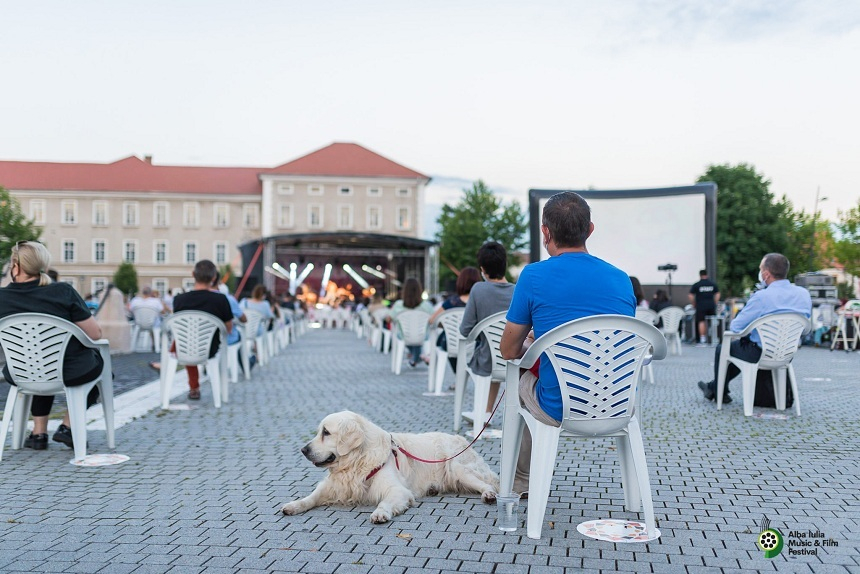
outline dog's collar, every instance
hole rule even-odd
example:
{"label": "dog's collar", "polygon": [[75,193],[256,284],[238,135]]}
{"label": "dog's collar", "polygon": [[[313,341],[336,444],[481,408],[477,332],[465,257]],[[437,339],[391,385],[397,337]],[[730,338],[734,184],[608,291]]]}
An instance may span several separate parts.
{"label": "dog's collar", "polygon": [[[384,463],[375,468],[369,473],[365,479],[367,481],[374,477],[385,465],[387,463],[387,459]],[[392,448],[392,453],[394,457],[396,466],[399,471],[399,461],[397,457],[397,451]]]}

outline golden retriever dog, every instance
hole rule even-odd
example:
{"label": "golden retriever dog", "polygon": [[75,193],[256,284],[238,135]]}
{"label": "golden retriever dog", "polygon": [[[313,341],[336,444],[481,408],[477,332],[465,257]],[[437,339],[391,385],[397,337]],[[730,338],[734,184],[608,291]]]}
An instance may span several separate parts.
{"label": "golden retriever dog", "polygon": [[[315,438],[301,449],[304,456],[317,467],[328,469],[328,474],[309,496],[286,504],[281,509],[284,515],[294,515],[318,506],[332,504],[360,505],[377,504],[370,518],[372,523],[381,524],[402,513],[415,503],[415,498],[443,493],[480,493],[484,502],[494,503],[500,479],[462,437],[438,432],[418,434],[389,433],[362,416],[348,410],[326,416],[321,423]],[[425,463],[407,458],[398,447],[417,457],[427,460],[441,460],[452,456],[465,449],[459,456],[443,463]]]}

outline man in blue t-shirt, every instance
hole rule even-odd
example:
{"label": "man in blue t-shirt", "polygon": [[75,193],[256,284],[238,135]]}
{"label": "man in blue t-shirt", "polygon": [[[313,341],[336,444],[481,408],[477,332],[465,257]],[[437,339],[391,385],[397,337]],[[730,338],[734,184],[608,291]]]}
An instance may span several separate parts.
{"label": "man in blue t-shirt", "polygon": [[[551,197],[544,206],[541,233],[550,258],[525,267],[519,277],[507,316],[507,324],[500,344],[502,356],[507,359],[520,359],[533,341],[552,329],[567,322],[591,315],[612,314],[635,316],[636,300],[628,274],[588,253],[585,242],[594,230],[589,207],[583,198],[574,192],[562,192]],[[536,419],[546,424],[558,426],[562,418],[562,401],[558,382],[549,361],[541,361],[539,378],[527,373],[521,379],[519,392],[522,403]],[[526,427],[518,461],[514,490],[520,492],[527,490],[531,440]]]}

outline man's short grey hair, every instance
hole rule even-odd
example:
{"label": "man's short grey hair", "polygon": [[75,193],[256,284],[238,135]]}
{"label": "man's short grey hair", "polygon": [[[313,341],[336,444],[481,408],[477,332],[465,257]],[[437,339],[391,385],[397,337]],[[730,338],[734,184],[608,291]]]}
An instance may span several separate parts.
{"label": "man's short grey hair", "polygon": [[147,285],[142,287],[141,294],[144,296],[151,296],[152,292],[152,290],[151,286]]}
{"label": "man's short grey hair", "polygon": [[779,253],[769,253],[763,257],[763,266],[775,279],[780,280],[787,278],[790,267],[790,262],[785,256]]}

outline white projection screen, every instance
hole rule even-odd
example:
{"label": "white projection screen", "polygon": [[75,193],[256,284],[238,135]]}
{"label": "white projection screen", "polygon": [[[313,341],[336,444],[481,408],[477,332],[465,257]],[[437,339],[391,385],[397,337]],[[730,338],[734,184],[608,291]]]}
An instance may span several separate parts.
{"label": "white projection screen", "polygon": [[[688,186],[654,189],[598,191],[594,190],[573,190],[588,201],[595,230],[586,244],[590,253],[637,277],[643,285],[664,285],[668,279],[668,272],[658,270],[659,266],[670,264],[677,265],[677,270],[671,272],[673,285],[691,285],[699,279],[699,269],[707,269],[711,278],[716,279],[715,231],[716,225],[716,185],[711,182]],[[541,213],[548,197],[565,190],[530,190],[531,261],[548,258],[540,234]]]}

